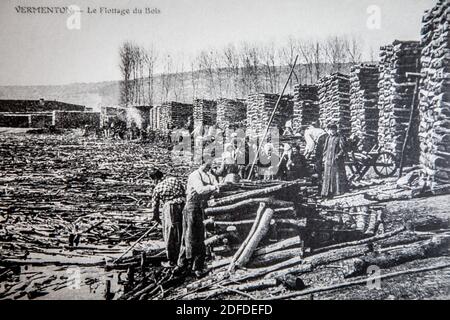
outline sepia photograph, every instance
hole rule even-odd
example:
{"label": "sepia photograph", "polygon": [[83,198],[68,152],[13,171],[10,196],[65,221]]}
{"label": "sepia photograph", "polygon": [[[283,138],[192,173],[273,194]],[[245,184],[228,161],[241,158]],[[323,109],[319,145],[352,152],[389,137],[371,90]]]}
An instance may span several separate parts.
{"label": "sepia photograph", "polygon": [[313,300],[449,300],[450,288],[450,0],[2,0],[0,8],[0,301],[18,300],[120,300],[171,301],[168,315],[202,318],[237,316],[267,317],[281,312],[280,301],[296,304]]}

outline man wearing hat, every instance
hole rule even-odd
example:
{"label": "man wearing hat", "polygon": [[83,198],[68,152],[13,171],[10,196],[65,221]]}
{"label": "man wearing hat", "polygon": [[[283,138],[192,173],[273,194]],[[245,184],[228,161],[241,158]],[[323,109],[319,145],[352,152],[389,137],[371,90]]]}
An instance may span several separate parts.
{"label": "man wearing hat", "polygon": [[345,148],[344,141],[341,136],[337,132],[337,124],[329,124],[327,128],[329,134],[325,141],[323,162],[324,168],[322,189],[321,193],[322,197],[330,198],[336,195],[342,194],[348,191],[348,183],[345,168]]}
{"label": "man wearing hat", "polygon": [[182,183],[177,178],[169,176],[164,177],[164,175],[160,170],[156,169],[150,173],[150,177],[157,183],[153,191],[152,202],[152,206],[153,220],[159,223],[161,222],[159,210],[160,206],[163,205],[162,216],[163,236],[166,246],[167,257],[170,265],[175,265],[177,261],[181,245],[182,229],[182,212],[185,202],[185,189]]}

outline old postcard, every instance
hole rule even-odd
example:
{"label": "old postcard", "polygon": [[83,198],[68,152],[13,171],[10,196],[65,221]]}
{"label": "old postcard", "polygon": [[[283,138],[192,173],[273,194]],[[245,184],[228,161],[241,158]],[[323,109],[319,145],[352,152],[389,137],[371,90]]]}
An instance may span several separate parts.
{"label": "old postcard", "polygon": [[[172,315],[208,318],[215,316],[267,316],[283,311],[272,300],[448,300],[450,283],[450,0],[49,0],[3,0],[0,9],[0,300],[176,300],[169,311]],[[239,304],[199,305],[199,300],[218,301],[238,300]],[[266,301],[249,304],[249,300]]]}

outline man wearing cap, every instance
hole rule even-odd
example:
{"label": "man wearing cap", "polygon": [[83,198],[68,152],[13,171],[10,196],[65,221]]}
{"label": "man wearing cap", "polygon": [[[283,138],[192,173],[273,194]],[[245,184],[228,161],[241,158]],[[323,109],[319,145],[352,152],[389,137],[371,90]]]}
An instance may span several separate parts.
{"label": "man wearing cap", "polygon": [[337,132],[337,127],[334,123],[327,126],[329,136],[325,139],[323,162],[324,166],[322,190],[321,195],[323,197],[330,198],[336,195],[342,194],[348,191],[348,185],[345,167],[345,146],[344,141],[341,136]]}
{"label": "man wearing cap", "polygon": [[153,220],[159,223],[161,222],[159,210],[161,204],[163,205],[162,216],[163,236],[166,246],[166,253],[170,265],[175,265],[177,261],[181,244],[182,228],[182,212],[185,202],[185,189],[182,183],[174,177],[168,176],[164,178],[164,174],[159,170],[155,170],[149,174],[150,176],[157,184],[153,191],[152,202],[152,206]]}

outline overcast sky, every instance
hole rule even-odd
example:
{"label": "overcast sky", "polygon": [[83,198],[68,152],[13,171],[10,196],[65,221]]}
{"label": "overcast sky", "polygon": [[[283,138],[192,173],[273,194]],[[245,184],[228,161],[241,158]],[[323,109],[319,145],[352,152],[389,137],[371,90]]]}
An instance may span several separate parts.
{"label": "overcast sky", "polygon": [[[424,10],[432,7],[436,0],[151,0],[103,0],[99,1],[71,0],[0,0],[0,85],[40,85],[117,80],[120,76],[118,65],[118,47],[125,40],[132,40],[145,46],[153,44],[159,51],[169,52],[175,56],[189,57],[202,49],[218,48],[230,43],[245,41],[256,42],[274,41],[280,43],[290,36],[309,38],[322,38],[336,34],[350,34],[364,38],[366,58],[371,47],[375,49],[394,40],[418,40]],[[80,30],[69,30],[66,26],[67,14],[16,14],[16,6],[67,6],[76,4],[82,9]],[[102,6],[113,8],[158,8],[162,13],[154,15],[102,15],[85,13],[88,6],[97,9]],[[375,5],[381,9],[381,29],[371,29],[367,28],[367,7]]]}

